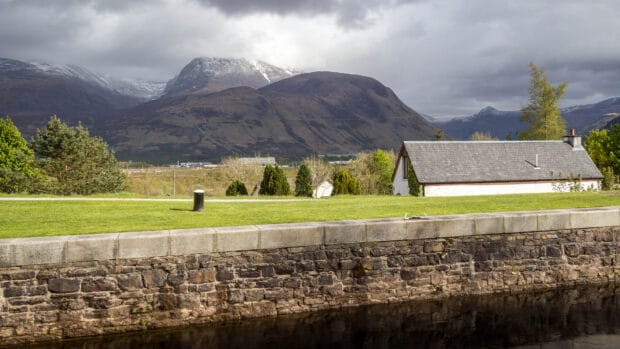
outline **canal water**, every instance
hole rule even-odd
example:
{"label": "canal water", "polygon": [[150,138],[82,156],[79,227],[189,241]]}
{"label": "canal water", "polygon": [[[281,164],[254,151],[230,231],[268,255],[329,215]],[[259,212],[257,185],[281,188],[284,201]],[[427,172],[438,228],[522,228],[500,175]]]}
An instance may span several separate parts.
{"label": "canal water", "polygon": [[320,348],[516,348],[620,348],[620,288],[607,286],[603,287],[587,287],[509,295],[471,296],[439,300],[368,306],[266,319],[251,320],[219,325],[205,325],[165,331],[158,331],[42,345],[33,348],[93,349],[152,348]]}

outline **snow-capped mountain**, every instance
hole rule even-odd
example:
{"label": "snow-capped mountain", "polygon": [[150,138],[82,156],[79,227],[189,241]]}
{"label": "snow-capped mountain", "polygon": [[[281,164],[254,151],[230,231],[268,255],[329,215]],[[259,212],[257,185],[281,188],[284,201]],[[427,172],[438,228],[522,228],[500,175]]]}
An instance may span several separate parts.
{"label": "snow-capped mountain", "polygon": [[11,72],[25,72],[38,73],[61,77],[78,79],[84,82],[113,91],[122,95],[147,100],[155,99],[162,95],[165,86],[165,82],[152,82],[126,78],[118,78],[107,75],[96,73],[78,65],[55,65],[43,62],[24,62],[12,59],[0,58],[0,72],[8,73]]}
{"label": "snow-capped mountain", "polygon": [[281,68],[262,61],[252,61],[242,58],[199,57],[194,59],[182,69],[179,74],[168,82],[165,89],[165,95],[176,95],[194,92],[214,92],[233,87],[244,86],[258,88],[294,75],[299,74],[297,72]]}
{"label": "snow-capped mountain", "polygon": [[59,66],[38,62],[31,62],[35,67],[42,72],[80,79],[87,82],[106,88],[121,94],[146,100],[155,99],[162,95],[166,82],[153,82],[127,78],[119,78],[93,72],[83,67],[75,65],[63,65]]}
{"label": "snow-capped mountain", "polygon": [[8,74],[23,71],[38,71],[37,67],[31,64],[24,62],[16,60],[5,58],[0,58],[0,73]]}

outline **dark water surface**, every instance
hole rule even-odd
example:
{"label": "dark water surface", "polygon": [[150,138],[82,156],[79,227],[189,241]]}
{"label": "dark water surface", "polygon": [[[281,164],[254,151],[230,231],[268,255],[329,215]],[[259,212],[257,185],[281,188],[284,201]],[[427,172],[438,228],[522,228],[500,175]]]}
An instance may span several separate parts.
{"label": "dark water surface", "polygon": [[437,301],[412,302],[386,305],[377,305],[267,319],[250,320],[222,325],[209,325],[164,331],[146,332],[129,335],[106,337],[37,346],[32,348],[120,349],[125,348],[335,348],[497,348],[508,347],[531,348],[620,348],[620,306],[618,299],[620,288],[605,286],[558,290],[514,295],[497,295],[453,298]]}

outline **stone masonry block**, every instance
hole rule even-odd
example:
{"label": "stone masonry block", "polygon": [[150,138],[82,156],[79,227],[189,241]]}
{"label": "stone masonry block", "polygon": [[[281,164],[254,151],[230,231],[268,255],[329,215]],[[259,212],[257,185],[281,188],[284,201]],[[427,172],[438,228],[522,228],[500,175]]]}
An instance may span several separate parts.
{"label": "stone masonry block", "polygon": [[439,217],[435,222],[437,230],[437,236],[440,238],[450,237],[465,236],[469,236],[475,234],[475,219],[470,216],[463,215],[461,216],[447,216]]}
{"label": "stone masonry block", "polygon": [[147,270],[142,273],[143,280],[144,282],[144,286],[147,288],[161,287],[165,285],[167,275],[165,271],[160,269],[153,270]]}
{"label": "stone masonry block", "polygon": [[569,211],[547,211],[549,212],[539,213],[538,216],[538,231],[543,231],[562,230],[571,228],[570,223],[570,215]]}
{"label": "stone masonry block", "polygon": [[203,254],[210,253],[215,251],[215,239],[216,231],[212,228],[200,228],[198,229],[193,229],[171,230],[170,233],[170,254],[176,256],[194,254]]}
{"label": "stone masonry block", "polygon": [[478,235],[499,234],[504,233],[504,219],[502,215],[477,215],[474,220],[475,230],[475,234]]}
{"label": "stone masonry block", "polygon": [[574,210],[570,212],[570,226],[574,229],[615,226],[620,226],[620,216],[618,208],[605,208],[603,209],[590,209],[581,211]]}
{"label": "stone masonry block", "polygon": [[120,274],[116,276],[117,282],[120,289],[124,291],[128,291],[137,290],[143,288],[143,283],[142,279],[141,274],[137,273],[133,273],[131,274]]}
{"label": "stone masonry block", "polygon": [[360,243],[366,241],[366,221],[363,221],[345,221],[325,223],[325,244],[327,245],[347,243]]}
{"label": "stone masonry block", "polygon": [[48,264],[57,264],[64,263],[66,243],[68,237],[64,236],[58,237],[30,238],[23,238],[3,240],[0,243],[0,266],[4,267],[29,265]]}
{"label": "stone masonry block", "polygon": [[259,229],[255,226],[242,226],[238,227],[226,227],[216,228],[216,251],[222,252],[252,250],[258,249],[259,241]]}
{"label": "stone masonry block", "polygon": [[366,225],[367,233],[367,242],[404,240],[407,239],[407,230],[406,221],[403,219],[390,219],[388,220],[369,220]]}
{"label": "stone masonry block", "polygon": [[119,234],[118,253],[118,259],[148,257],[163,256],[167,256],[169,252],[169,231],[154,231],[152,232],[137,232]]}
{"label": "stone masonry block", "polygon": [[53,278],[48,281],[48,287],[51,292],[58,293],[70,293],[79,291],[81,282],[80,279],[57,278]]}
{"label": "stone masonry block", "polygon": [[529,232],[536,231],[538,227],[538,219],[536,213],[517,212],[513,213],[503,213],[504,229],[504,233],[510,233]]}
{"label": "stone masonry block", "polygon": [[188,277],[188,282],[195,284],[201,284],[214,282],[216,279],[216,272],[214,268],[208,268],[210,269],[190,270]]}
{"label": "stone masonry block", "polygon": [[324,229],[322,225],[318,223],[304,223],[302,224],[289,224],[267,225],[262,225],[258,226],[260,233],[260,248],[267,249],[322,245],[323,243]]}
{"label": "stone masonry block", "polygon": [[117,251],[118,238],[119,234],[102,234],[98,235],[81,235],[69,237],[67,241],[66,260],[68,262],[97,261],[108,260],[114,259]]}
{"label": "stone masonry block", "polygon": [[411,219],[407,220],[406,225],[407,232],[406,235],[408,239],[422,239],[437,238],[437,229],[435,224],[435,220],[430,217],[429,218]]}
{"label": "stone masonry block", "polygon": [[110,278],[91,278],[83,280],[81,288],[82,292],[95,292],[112,291],[116,291],[117,287],[116,279]]}

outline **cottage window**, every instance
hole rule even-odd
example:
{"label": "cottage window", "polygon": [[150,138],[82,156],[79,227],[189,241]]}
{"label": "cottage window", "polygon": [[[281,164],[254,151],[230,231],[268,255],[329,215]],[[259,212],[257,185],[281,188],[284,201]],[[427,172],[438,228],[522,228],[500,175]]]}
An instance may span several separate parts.
{"label": "cottage window", "polygon": [[402,158],[403,172],[403,179],[407,179],[408,177],[408,158],[407,156],[403,156]]}

